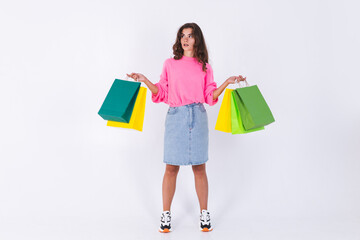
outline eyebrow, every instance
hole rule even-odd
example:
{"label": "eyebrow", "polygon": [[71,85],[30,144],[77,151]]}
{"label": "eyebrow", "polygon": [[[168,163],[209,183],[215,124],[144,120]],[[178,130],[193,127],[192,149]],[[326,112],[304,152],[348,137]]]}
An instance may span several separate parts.
{"label": "eyebrow", "polygon": [[[187,35],[192,35],[192,33],[191,33]],[[180,33],[184,35],[186,34],[182,33]]]}

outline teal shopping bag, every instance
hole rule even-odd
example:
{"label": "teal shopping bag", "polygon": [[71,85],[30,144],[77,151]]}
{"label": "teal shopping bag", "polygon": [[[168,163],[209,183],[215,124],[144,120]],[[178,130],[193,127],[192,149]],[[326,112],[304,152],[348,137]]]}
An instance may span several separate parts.
{"label": "teal shopping bag", "polygon": [[130,119],[140,87],[141,83],[139,82],[128,81],[119,79],[115,79],[101,107],[98,113],[103,119],[107,120],[120,122],[129,123]]}
{"label": "teal shopping bag", "polygon": [[275,121],[275,120],[271,112],[269,107],[266,102],[257,85],[248,86],[235,89],[234,94],[235,101],[241,116],[245,130],[249,130],[264,126],[269,124]]}

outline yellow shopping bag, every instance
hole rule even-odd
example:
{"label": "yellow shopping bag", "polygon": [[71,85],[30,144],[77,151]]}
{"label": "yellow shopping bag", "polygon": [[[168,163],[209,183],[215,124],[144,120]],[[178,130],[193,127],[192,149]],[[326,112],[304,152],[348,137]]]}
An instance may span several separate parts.
{"label": "yellow shopping bag", "polygon": [[140,87],[139,91],[134,107],[129,123],[118,122],[114,121],[109,121],[107,122],[107,126],[117,127],[133,129],[140,131],[142,131],[144,118],[147,88],[143,87]]}
{"label": "yellow shopping bag", "polygon": [[221,106],[219,112],[215,128],[215,130],[231,133],[231,104],[231,92],[234,90],[232,89],[225,89],[225,91]]}

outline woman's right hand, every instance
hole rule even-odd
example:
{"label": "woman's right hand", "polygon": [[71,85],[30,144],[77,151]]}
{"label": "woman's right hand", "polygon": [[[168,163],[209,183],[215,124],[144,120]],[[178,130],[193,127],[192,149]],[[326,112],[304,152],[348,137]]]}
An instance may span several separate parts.
{"label": "woman's right hand", "polygon": [[127,74],[128,77],[132,78],[136,81],[142,82],[146,82],[144,81],[148,79],[142,74],[140,73],[132,73],[130,74],[131,75]]}

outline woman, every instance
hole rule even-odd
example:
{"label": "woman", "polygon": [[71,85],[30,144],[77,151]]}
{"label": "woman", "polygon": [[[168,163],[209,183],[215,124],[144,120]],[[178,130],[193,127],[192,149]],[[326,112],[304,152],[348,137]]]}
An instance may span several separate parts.
{"label": "woman", "polygon": [[231,76],[218,88],[214,81],[212,68],[208,62],[208,54],[204,38],[200,27],[195,23],[187,23],[179,28],[173,50],[174,57],[165,60],[159,82],[155,84],[151,83],[143,74],[139,73],[126,74],[137,81],[144,82],[152,92],[152,101],[156,103],[163,102],[169,105],[165,123],[164,152],[164,157],[163,161],[166,165],[162,188],[163,204],[163,210],[159,230],[161,232],[172,232],[170,207],[175,192],[177,176],[180,166],[191,165],[194,173],[196,190],[199,201],[200,209],[200,230],[205,232],[213,230],[210,220],[210,214],[208,210],[208,183],[205,164],[208,160],[208,122],[207,113],[203,103],[212,106],[218,102],[218,97],[229,84],[233,84],[238,81],[242,81],[246,79],[241,76]]}

